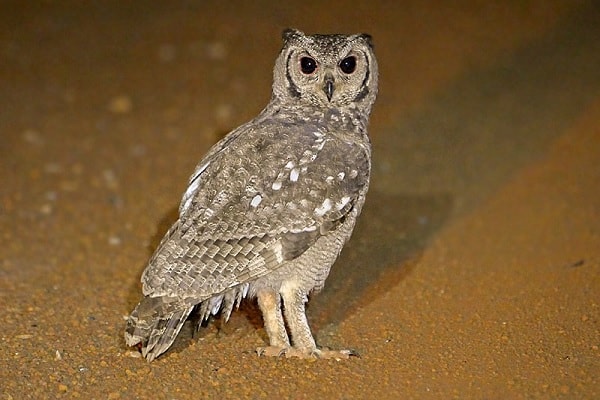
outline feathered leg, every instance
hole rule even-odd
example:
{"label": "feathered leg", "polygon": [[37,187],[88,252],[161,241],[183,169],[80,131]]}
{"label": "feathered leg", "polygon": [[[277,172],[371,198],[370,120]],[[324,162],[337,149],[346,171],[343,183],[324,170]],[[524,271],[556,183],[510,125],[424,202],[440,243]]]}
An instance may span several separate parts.
{"label": "feathered leg", "polygon": [[258,304],[263,316],[265,329],[269,338],[270,346],[256,349],[259,355],[274,356],[280,356],[284,351],[290,347],[288,336],[286,331],[281,309],[281,299],[279,294],[275,290],[265,288],[258,291],[257,296]]}
{"label": "feathered leg", "polygon": [[284,303],[284,314],[290,331],[290,335],[293,347],[298,350],[308,354],[313,353],[316,349],[316,345],[306,318],[305,310],[306,296],[302,291],[295,287],[284,284],[281,291],[281,295]]}
{"label": "feathered leg", "polygon": [[284,284],[281,290],[281,294],[283,301],[285,318],[290,332],[290,336],[293,346],[285,351],[286,357],[315,358],[323,358],[346,359],[350,356],[359,356],[354,350],[326,350],[317,348],[315,341],[311,332],[305,312],[305,304],[307,300],[307,295],[293,284]]}

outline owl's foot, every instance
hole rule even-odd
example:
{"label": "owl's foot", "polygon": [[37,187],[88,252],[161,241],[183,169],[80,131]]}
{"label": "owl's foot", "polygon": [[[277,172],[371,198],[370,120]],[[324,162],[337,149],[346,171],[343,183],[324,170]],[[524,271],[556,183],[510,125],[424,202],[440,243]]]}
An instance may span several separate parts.
{"label": "owl's foot", "polygon": [[289,348],[285,347],[273,346],[268,346],[266,347],[260,347],[256,349],[256,352],[260,358],[260,356],[277,357],[284,355]]}
{"label": "owl's foot", "polygon": [[338,360],[343,359],[348,359],[351,357],[355,357],[360,358],[360,354],[356,351],[352,349],[333,350],[327,349],[317,349],[316,352],[318,358],[327,359],[334,359]]}
{"label": "owl's foot", "polygon": [[287,358],[295,357],[305,359],[334,359],[336,360],[347,359],[351,357],[361,357],[356,351],[350,349],[346,350],[312,349],[308,349],[289,347],[288,348],[282,347],[270,346],[268,347],[262,347],[257,349],[257,354],[260,356],[266,356],[279,357],[284,356]]}
{"label": "owl's foot", "polygon": [[288,355],[286,351],[286,357],[316,358],[321,359],[336,359],[334,360],[348,359],[351,357],[356,357],[360,358],[359,353],[354,350],[350,349],[337,350],[325,349],[314,349],[308,352],[306,352],[301,349],[291,349],[295,351],[300,354],[292,354]]}

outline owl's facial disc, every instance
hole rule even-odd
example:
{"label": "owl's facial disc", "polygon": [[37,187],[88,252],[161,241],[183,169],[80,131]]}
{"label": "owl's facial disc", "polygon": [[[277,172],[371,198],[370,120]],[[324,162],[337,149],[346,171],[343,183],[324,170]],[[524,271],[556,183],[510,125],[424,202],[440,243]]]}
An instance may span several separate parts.
{"label": "owl's facial disc", "polygon": [[377,65],[372,53],[372,47],[369,36],[363,34],[351,35],[304,35],[301,31],[289,30],[284,32],[284,45],[274,71],[274,94],[278,99],[291,101],[319,107],[334,108],[356,107],[369,113],[377,92]]}

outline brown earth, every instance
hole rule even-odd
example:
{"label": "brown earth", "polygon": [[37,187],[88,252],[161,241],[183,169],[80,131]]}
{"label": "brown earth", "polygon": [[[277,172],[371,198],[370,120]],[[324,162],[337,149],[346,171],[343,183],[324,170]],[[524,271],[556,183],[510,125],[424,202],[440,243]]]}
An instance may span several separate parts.
{"label": "brown earth", "polygon": [[[596,2],[553,1],[471,2],[358,3],[305,1],[293,6],[260,2],[4,2],[0,6],[0,183],[0,394],[3,399],[82,398],[86,399],[291,398],[539,398],[600,399],[600,8]],[[257,358],[253,349],[266,343],[256,306],[246,303],[227,325],[216,319],[194,336],[188,323],[170,352],[149,365],[123,343],[124,318],[139,299],[141,270],[174,216],[187,179],[197,161],[221,135],[257,114],[269,98],[272,65],[280,45],[279,31],[288,25],[310,32],[368,32],[373,35],[381,71],[381,89],[371,126],[374,154],[372,189],[355,234],[335,266],[323,292],[312,297],[308,314],[318,341],[323,346],[355,348],[362,356],[344,361]]]}

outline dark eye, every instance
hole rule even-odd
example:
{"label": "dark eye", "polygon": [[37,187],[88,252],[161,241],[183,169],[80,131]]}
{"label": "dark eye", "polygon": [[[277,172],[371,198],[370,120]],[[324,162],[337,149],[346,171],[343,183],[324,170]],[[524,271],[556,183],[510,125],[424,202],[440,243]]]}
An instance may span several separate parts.
{"label": "dark eye", "polygon": [[302,57],[300,60],[300,64],[302,72],[305,74],[312,74],[317,68],[317,64],[315,60],[313,58],[309,57]]}
{"label": "dark eye", "polygon": [[356,67],[356,57],[352,56],[351,56],[344,58],[340,63],[340,68],[345,74],[349,74],[353,73]]}

